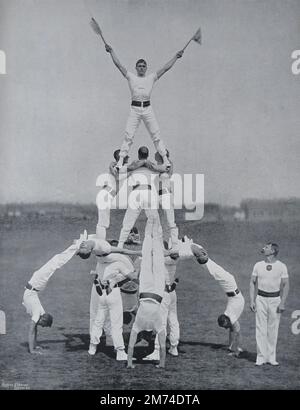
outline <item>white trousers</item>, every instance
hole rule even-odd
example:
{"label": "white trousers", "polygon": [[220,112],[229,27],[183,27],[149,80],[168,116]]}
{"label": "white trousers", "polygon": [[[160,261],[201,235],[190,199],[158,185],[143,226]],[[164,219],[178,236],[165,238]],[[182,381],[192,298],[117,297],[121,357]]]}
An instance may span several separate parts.
{"label": "white trousers", "polygon": [[262,361],[276,361],[276,349],[280,319],[281,315],[276,311],[280,303],[280,297],[264,297],[258,295],[256,299],[256,332],[257,354],[257,360]]}
{"label": "white trousers", "polygon": [[163,237],[168,241],[171,236],[172,246],[173,247],[174,247],[178,245],[178,229],[175,222],[175,217],[173,201],[172,194],[170,193],[165,193],[159,196],[159,201],[165,214],[168,229],[167,230],[167,240],[165,236]]}
{"label": "white trousers", "polygon": [[122,248],[124,244],[127,239],[129,234],[141,212],[144,208],[147,218],[151,217],[159,218],[158,214],[157,203],[158,199],[153,190],[153,192],[147,189],[137,189],[131,192],[135,192],[131,197],[130,201],[123,220],[122,228],[120,233],[119,242],[118,246]]}
{"label": "white trousers", "polygon": [[[95,285],[93,283],[91,291],[90,306],[90,323],[89,332],[91,336],[93,326],[95,321],[99,306],[100,298],[99,294],[97,293]],[[108,315],[104,323],[103,328],[104,331],[106,336],[110,336],[111,334],[111,328],[109,315]]]}
{"label": "white trousers", "polygon": [[142,255],[141,270],[139,280],[140,280],[139,293],[153,293],[162,297],[164,296],[165,282],[165,270],[162,235],[162,231],[157,210],[155,215],[154,213],[148,217],[142,251]]}
{"label": "white trousers", "polygon": [[176,290],[175,290],[169,294],[170,296],[170,302],[168,315],[167,320],[167,324],[170,330],[169,336],[170,342],[172,347],[178,345],[180,336],[180,330],[178,318],[177,313],[177,297]]}
{"label": "white trousers", "polygon": [[[170,331],[169,336],[170,343],[172,347],[177,347],[179,342],[180,335],[180,331],[178,319],[177,314],[177,297],[175,289],[174,291],[169,293],[164,291],[163,299],[161,303],[161,313],[163,325],[166,331],[167,336],[167,328],[168,326]],[[159,350],[158,336],[156,334],[155,343],[155,350]]]}
{"label": "white trousers", "polygon": [[150,135],[156,149],[162,156],[166,156],[166,151],[165,146],[163,142],[160,137],[160,132],[158,124],[153,110],[151,106],[145,107],[139,107],[131,106],[129,115],[126,126],[125,134],[125,138],[122,144],[120,154],[121,157],[125,157],[128,153],[133,142],[134,137],[137,129],[141,121],[143,121]]}
{"label": "white trousers", "polygon": [[98,192],[96,199],[96,203],[98,211],[98,220],[97,224],[96,229],[97,238],[102,239],[106,239],[106,230],[110,225],[110,212],[112,203],[114,199],[114,196],[105,189],[103,189]]}
{"label": "white trousers", "polygon": [[120,289],[118,287],[113,289],[109,295],[104,291],[102,296],[99,296],[99,303],[97,312],[91,333],[91,343],[95,344],[99,344],[102,334],[105,322],[108,316],[110,318],[111,328],[111,335],[113,340],[114,346],[116,350],[124,349],[124,342],[122,333],[123,329],[123,310],[122,301],[120,293]]}

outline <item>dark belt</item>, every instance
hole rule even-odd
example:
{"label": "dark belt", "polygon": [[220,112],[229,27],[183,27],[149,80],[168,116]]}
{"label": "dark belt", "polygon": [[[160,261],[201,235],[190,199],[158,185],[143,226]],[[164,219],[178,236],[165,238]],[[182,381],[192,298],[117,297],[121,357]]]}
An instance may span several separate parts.
{"label": "dark belt", "polygon": [[268,297],[276,297],[280,296],[280,291],[274,292],[266,292],[262,290],[258,289],[257,295],[258,294],[259,296]]}
{"label": "dark belt", "polygon": [[115,286],[116,287],[122,287],[123,285],[131,280],[130,278],[126,278],[123,280],[118,282]]}
{"label": "dark belt", "polygon": [[99,296],[102,296],[103,295],[103,291],[101,290],[104,290],[108,288],[108,285],[105,285],[100,282],[96,279],[95,278],[94,282],[96,290]]}
{"label": "dark belt", "polygon": [[228,292],[225,294],[229,297],[233,297],[239,294],[241,292],[237,289],[233,292]]}
{"label": "dark belt", "polygon": [[132,106],[143,107],[151,106],[150,105],[150,101],[137,101],[133,100],[131,103]]}
{"label": "dark belt", "polygon": [[150,298],[155,300],[159,302],[160,304],[162,300],[162,297],[154,293],[148,292],[142,292],[144,293],[140,293],[139,298],[141,299]]}
{"label": "dark belt", "polygon": [[[107,295],[108,294],[107,290],[109,289],[109,284],[104,284],[96,278],[99,276],[97,274],[94,280],[94,282],[96,289],[97,293],[101,296],[103,295],[103,291],[101,290],[106,290]],[[131,280],[132,279],[126,278],[125,279],[121,281],[114,285],[114,288],[119,287],[120,287],[124,284]]]}
{"label": "dark belt", "polygon": [[129,294],[136,294],[138,290],[138,289],[129,290],[127,289],[120,288],[120,290],[122,293]]}
{"label": "dark belt", "polygon": [[151,190],[151,185],[143,184],[136,184],[138,185],[134,185],[132,188],[132,190],[134,190],[138,188],[145,188]]}
{"label": "dark belt", "polygon": [[27,283],[25,287],[25,288],[29,290],[33,290],[38,292],[38,290],[32,287],[33,286],[29,283]]}

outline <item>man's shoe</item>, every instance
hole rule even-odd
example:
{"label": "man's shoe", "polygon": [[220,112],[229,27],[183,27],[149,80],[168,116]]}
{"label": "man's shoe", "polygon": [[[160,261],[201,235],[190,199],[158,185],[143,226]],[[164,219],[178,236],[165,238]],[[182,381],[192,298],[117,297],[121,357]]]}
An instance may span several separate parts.
{"label": "man's shoe", "polygon": [[178,356],[178,351],[177,346],[171,346],[168,351],[168,353],[172,355],[173,356]]}
{"label": "man's shoe", "polygon": [[159,350],[154,350],[152,353],[147,356],[143,358],[143,360],[158,361],[160,360],[160,357]]}
{"label": "man's shoe", "polygon": [[[240,347],[237,348],[238,353],[242,353],[244,350]],[[230,352],[234,352],[234,349],[233,351],[232,346],[229,346],[228,349]]]}
{"label": "man's shoe", "polygon": [[94,355],[96,354],[97,346],[96,344],[90,343],[88,353],[90,355]]}
{"label": "man's shoe", "polygon": [[117,354],[116,359],[118,361],[127,361],[127,355],[125,351],[123,350],[117,350]]}
{"label": "man's shoe", "polygon": [[266,361],[262,360],[256,360],[256,361],[255,365],[258,366],[260,366],[266,364]]}

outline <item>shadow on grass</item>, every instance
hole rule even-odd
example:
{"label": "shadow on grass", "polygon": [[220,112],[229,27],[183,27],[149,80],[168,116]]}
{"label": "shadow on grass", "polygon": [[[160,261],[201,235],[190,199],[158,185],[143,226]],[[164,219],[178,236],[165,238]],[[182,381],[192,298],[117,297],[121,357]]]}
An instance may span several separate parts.
{"label": "shadow on grass", "polygon": [[[152,334],[148,332],[146,332],[139,335],[137,341],[134,351],[134,357],[138,360],[142,360],[142,358],[152,353],[154,349],[154,338]],[[89,347],[90,339],[90,334],[78,334],[63,334],[66,338],[65,343],[66,350],[70,352],[83,351],[87,351]],[[116,355],[114,350],[114,346],[110,345],[106,345],[106,340],[105,336],[101,337],[99,345],[98,345],[96,354],[100,352],[111,358],[115,359]],[[129,334],[124,334],[125,349],[127,353],[127,344],[129,340]]]}
{"label": "shadow on grass", "polygon": [[[228,352],[228,346],[223,344],[214,343],[208,342],[186,341],[180,341],[179,347],[180,346],[185,345],[196,346],[200,346],[209,347],[213,350],[223,350],[227,352]],[[244,350],[244,351],[240,353],[238,359],[244,359],[250,362],[255,362],[256,360],[256,353],[254,352],[250,352],[246,350]]]}

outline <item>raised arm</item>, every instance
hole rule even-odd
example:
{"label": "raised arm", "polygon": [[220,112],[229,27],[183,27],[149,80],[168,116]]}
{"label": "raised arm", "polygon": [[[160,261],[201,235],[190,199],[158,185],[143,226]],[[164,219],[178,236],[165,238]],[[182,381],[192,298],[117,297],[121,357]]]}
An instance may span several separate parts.
{"label": "raised arm", "polygon": [[126,76],[127,70],[121,63],[110,45],[106,44],[105,47],[106,51],[110,54],[113,62],[120,71],[125,78]]}
{"label": "raised arm", "polygon": [[158,79],[169,70],[171,69],[177,60],[178,59],[182,57],[184,51],[183,50],[179,50],[174,57],[168,62],[159,70],[158,70],[156,74]]}

